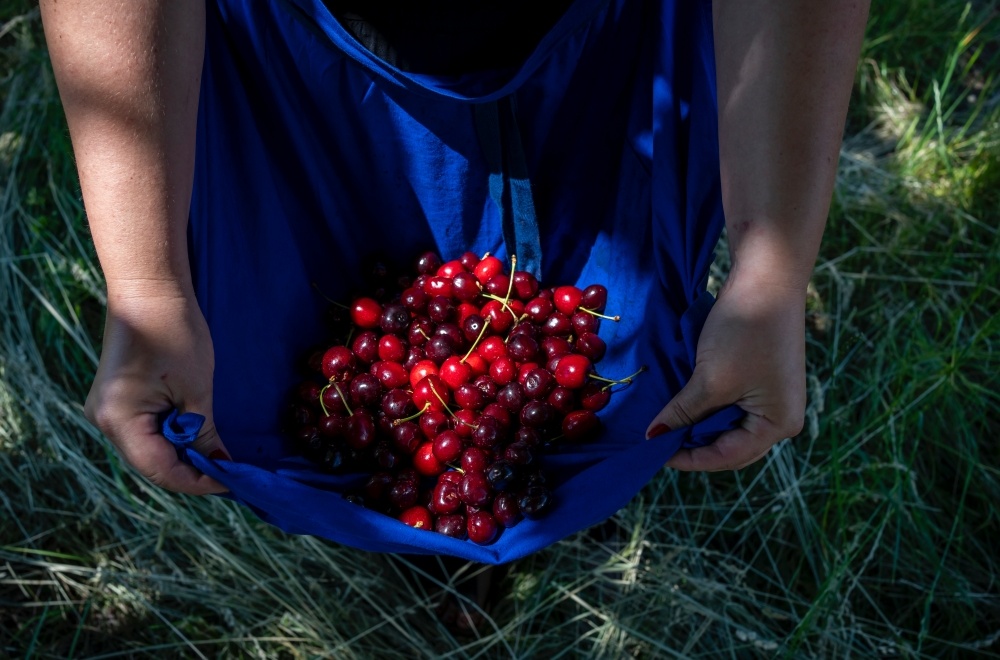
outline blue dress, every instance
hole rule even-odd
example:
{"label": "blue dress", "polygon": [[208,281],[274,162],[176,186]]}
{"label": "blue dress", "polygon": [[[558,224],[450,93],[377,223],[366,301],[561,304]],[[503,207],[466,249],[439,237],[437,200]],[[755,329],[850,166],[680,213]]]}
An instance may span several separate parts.
{"label": "blue dress", "polygon": [[[190,232],[191,260],[197,294],[212,332],[216,358],[214,416],[233,461],[213,461],[186,450],[192,464],[230,488],[232,497],[285,531],[315,535],[371,551],[450,554],[490,563],[510,562],[602,520],[624,506],[681,446],[700,446],[739,422],[740,410],[730,407],[699,424],[646,441],[643,432],[651,419],[691,375],[698,334],[713,300],[704,287],[723,220],[720,193],[711,3],[707,0],[576,0],[521,66],[471,75],[435,76],[402,72],[378,59],[353,39],[319,0],[219,1],[209,6]],[[358,475],[331,475],[307,462],[281,431],[281,411],[308,351],[322,338],[324,302],[311,286],[344,300],[361,285],[361,262],[371,252],[408,264],[420,250],[435,249],[447,260],[467,251],[505,256],[500,210],[490,195],[490,169],[476,130],[475,107],[513,98],[537,220],[543,284],[606,284],[609,312],[622,315],[621,323],[603,322],[600,332],[609,349],[599,366],[602,375],[625,376],[644,364],[651,368],[601,412],[603,431],[597,442],[545,456],[545,469],[555,482],[555,509],[540,521],[523,521],[486,547],[413,528],[345,501],[341,494],[358,483]],[[168,433],[184,448],[177,424]]]}

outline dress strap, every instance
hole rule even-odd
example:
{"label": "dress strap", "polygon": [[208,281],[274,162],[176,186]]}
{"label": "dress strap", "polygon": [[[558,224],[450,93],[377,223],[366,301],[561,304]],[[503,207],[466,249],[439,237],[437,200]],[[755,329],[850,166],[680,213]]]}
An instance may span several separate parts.
{"label": "dress strap", "polygon": [[516,102],[513,93],[494,101],[474,105],[476,128],[482,150],[489,166],[489,189],[491,197],[499,208],[502,224],[502,234],[508,256],[516,254],[518,269],[526,271],[541,279],[542,255],[539,230],[523,146],[516,118]]}

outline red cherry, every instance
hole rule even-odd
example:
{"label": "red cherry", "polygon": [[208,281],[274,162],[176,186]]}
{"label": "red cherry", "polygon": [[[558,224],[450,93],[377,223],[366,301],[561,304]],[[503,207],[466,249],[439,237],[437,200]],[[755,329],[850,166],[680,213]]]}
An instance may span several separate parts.
{"label": "red cherry", "polygon": [[471,272],[480,261],[480,257],[471,251],[466,251],[458,258],[466,270]]}
{"label": "red cherry", "polygon": [[452,260],[443,264],[437,269],[436,276],[441,277],[450,278],[448,279],[454,278],[457,274],[466,272],[466,269],[460,260]]}
{"label": "red cherry", "polygon": [[497,360],[490,365],[489,373],[494,382],[501,386],[511,383],[515,380],[517,373],[516,363],[510,357],[504,357]]}
{"label": "red cherry", "polygon": [[599,312],[603,312],[606,304],[608,292],[606,287],[602,285],[596,284],[589,286],[583,290],[581,299],[580,306],[589,310]]}
{"label": "red cherry", "polygon": [[466,519],[464,515],[457,513],[447,515],[441,515],[436,519],[434,528],[436,532],[458,539],[463,540],[467,537],[466,523]]}
{"label": "red cherry", "polygon": [[494,518],[498,524],[506,528],[510,528],[516,525],[521,519],[521,514],[519,509],[517,496],[511,493],[501,493],[495,498],[492,509]]}
{"label": "red cherry", "polygon": [[585,409],[596,412],[602,409],[609,403],[611,396],[610,390],[604,389],[604,386],[596,383],[589,383],[581,389],[580,400],[581,406]]}
{"label": "red cherry", "polygon": [[431,360],[423,360],[414,365],[410,372],[410,381],[411,387],[416,387],[419,382],[428,376],[437,376],[439,372],[437,364]]}
{"label": "red cherry", "polygon": [[504,307],[500,301],[494,300],[490,300],[481,308],[480,313],[484,318],[490,317],[493,332],[504,334],[513,324],[515,319],[511,311]]}
{"label": "red cherry", "polygon": [[488,280],[484,287],[488,293],[501,297],[505,297],[507,295],[510,285],[510,278],[506,275],[502,273],[498,273]]}
{"label": "red cherry", "polygon": [[606,343],[597,335],[593,333],[587,332],[578,335],[575,345],[576,351],[589,359],[595,363],[601,360],[604,356],[606,352]]}
{"label": "red cherry", "polygon": [[475,351],[486,360],[491,363],[499,359],[508,355],[508,351],[502,337],[496,336],[490,336],[483,339],[477,347]]}
{"label": "red cherry", "polygon": [[428,410],[444,410],[450,396],[449,390],[442,380],[437,375],[429,375],[418,382],[413,391],[413,401],[419,411],[427,407]]}
{"label": "red cherry", "polygon": [[544,323],[548,316],[553,312],[555,308],[551,300],[543,297],[535,297],[525,305],[525,311],[531,320],[537,323]]}
{"label": "red cherry", "polygon": [[535,277],[530,273],[523,271],[516,271],[513,275],[514,281],[513,288],[518,298],[523,301],[529,301],[537,294],[539,286]]}
{"label": "red cherry", "polygon": [[464,446],[461,438],[454,430],[446,430],[436,436],[433,442],[433,449],[434,455],[441,463],[449,463],[458,459],[462,452]]}
{"label": "red cherry", "polygon": [[422,275],[430,275],[435,273],[442,263],[440,257],[434,251],[428,251],[421,254],[418,258],[415,265],[418,273]]}
{"label": "red cherry", "polygon": [[580,305],[582,297],[582,291],[578,288],[574,286],[560,286],[555,289],[553,293],[553,302],[559,311],[568,316],[573,314]]}
{"label": "red cherry", "polygon": [[484,449],[477,447],[468,447],[463,452],[461,456],[461,467],[466,473],[475,472],[482,474],[488,466],[490,460],[490,453]]}
{"label": "red cherry", "polygon": [[401,363],[397,362],[380,361],[372,365],[373,374],[386,390],[390,390],[402,387],[406,385],[408,381],[408,375],[406,369]]}
{"label": "red cherry", "polygon": [[439,276],[435,276],[428,279],[424,286],[424,292],[432,299],[437,296],[441,296],[447,299],[453,298],[453,285],[451,279]]}
{"label": "red cherry", "polygon": [[452,391],[454,391],[471,380],[472,374],[472,370],[467,364],[463,363],[459,357],[454,355],[444,360],[439,370],[439,376]]}
{"label": "red cherry", "polygon": [[468,302],[476,299],[481,293],[482,287],[475,275],[471,273],[461,272],[454,276],[452,280],[455,299]]}
{"label": "red cherry", "polygon": [[435,455],[433,450],[434,446],[434,442],[425,442],[417,448],[417,450],[413,457],[413,466],[421,475],[428,476],[436,476],[444,472],[445,466]]}
{"label": "red cherry", "polygon": [[414,506],[400,513],[399,520],[405,524],[417,529],[431,530],[433,526],[432,516],[427,508],[422,506]]}
{"label": "red cherry", "polygon": [[528,362],[518,365],[518,373],[517,380],[520,385],[524,386],[528,374],[535,369],[541,366],[535,362]]}
{"label": "red cherry", "polygon": [[578,410],[568,414],[563,420],[561,425],[563,437],[572,442],[583,442],[591,439],[595,436],[600,424],[599,420],[595,413],[589,410]]}
{"label": "red cherry", "polygon": [[[459,484],[462,473],[456,472],[445,472],[439,478],[432,491],[429,506],[430,510],[439,516],[453,513],[461,507],[462,503],[459,492]],[[458,479],[446,478],[446,475],[458,475]]]}
{"label": "red cherry", "polygon": [[392,362],[402,363],[407,356],[408,348],[404,342],[398,337],[394,335],[385,335],[379,340],[378,349],[378,355],[381,360]]}
{"label": "red cherry", "polygon": [[477,305],[467,302],[462,302],[457,306],[456,311],[457,321],[460,327],[464,327],[465,322],[469,317],[474,315],[479,316],[479,308]]}
{"label": "red cherry", "polygon": [[472,371],[473,377],[481,376],[487,373],[490,365],[479,355],[475,353],[471,353],[465,360],[465,364],[469,366]]}
{"label": "red cherry", "polygon": [[484,285],[491,279],[498,274],[502,272],[504,265],[500,260],[493,256],[487,256],[480,261],[473,270],[480,283]]}
{"label": "red cherry", "polygon": [[378,359],[378,355],[379,335],[369,329],[360,333],[355,337],[351,344],[351,350],[360,361],[366,364],[370,364]]}
{"label": "red cherry", "polygon": [[459,487],[460,497],[465,504],[471,506],[483,506],[489,503],[492,489],[484,473],[480,471],[467,471],[463,477]]}
{"label": "red cherry", "polygon": [[453,426],[456,433],[463,438],[469,438],[477,425],[479,415],[473,410],[462,409],[455,412]]}
{"label": "red cherry", "polygon": [[354,324],[365,329],[373,329],[380,326],[382,314],[382,306],[373,298],[364,297],[358,299],[353,302],[350,313],[351,319]]}
{"label": "red cherry", "polygon": [[583,387],[588,381],[588,375],[593,372],[593,366],[590,360],[583,355],[571,353],[562,357],[559,362],[554,372],[557,383],[562,386],[572,389],[577,389]]}

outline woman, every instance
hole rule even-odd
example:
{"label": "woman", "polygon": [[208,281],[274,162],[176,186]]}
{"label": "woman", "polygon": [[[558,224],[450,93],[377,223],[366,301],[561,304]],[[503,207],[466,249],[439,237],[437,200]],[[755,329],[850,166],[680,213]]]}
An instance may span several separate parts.
{"label": "woman", "polygon": [[[447,251],[496,247],[502,239],[486,181],[492,167],[481,151],[494,133],[476,120],[478,108],[491,107],[503,146],[522,150],[538,208],[542,275],[554,282],[604,275],[613,278],[628,320],[617,330],[617,361],[651,358],[660,370],[608,418],[619,442],[670,436],[731,405],[747,414],[706,447],[680,446],[666,465],[679,470],[736,470],[762,458],[775,443],[800,431],[805,407],[804,328],[805,291],[828,213],[843,126],[867,13],[867,1],[739,0],[656,4],[579,0],[542,12],[497,6],[489,17],[417,13],[401,21],[398,10],[305,0],[258,3],[134,0],[127,4],[41,2],[49,47],[76,154],[88,217],[108,287],[108,314],[101,362],[85,410],[133,466],[158,486],[197,496],[228,489],[183,460],[161,434],[160,416],[173,407],[207,417],[193,446],[205,456],[283,468],[287,448],[272,432],[274,376],[306,345],[317,313],[303,310],[303,293],[287,295],[313,280],[335,295],[348,294],[360,247],[379,242],[396,259],[422,240]],[[724,207],[733,267],[711,311],[699,291],[721,218],[716,201]],[[697,346],[695,362],[665,369],[684,357],[662,348],[661,335]],[[407,23],[439,25],[455,19],[430,41],[418,38],[429,26],[407,32]],[[470,20],[484,36],[469,40]]]}

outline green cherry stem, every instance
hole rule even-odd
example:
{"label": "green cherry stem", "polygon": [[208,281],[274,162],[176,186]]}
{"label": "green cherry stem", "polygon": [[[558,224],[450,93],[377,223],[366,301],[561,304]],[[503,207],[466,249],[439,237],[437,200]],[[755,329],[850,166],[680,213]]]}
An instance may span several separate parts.
{"label": "green cherry stem", "polygon": [[402,418],[397,419],[392,422],[392,426],[398,426],[401,424],[418,418],[422,415],[428,410],[430,406],[430,402],[425,402],[424,407],[419,411],[413,415]]}
{"label": "green cherry stem", "polygon": [[608,383],[612,385],[621,384],[626,385],[631,384],[634,378],[640,374],[648,370],[648,369],[644,364],[640,369],[626,378],[617,380],[602,377],[595,374],[588,374],[588,377],[596,380]]}
{"label": "green cherry stem", "polygon": [[343,402],[344,406],[347,411],[349,416],[353,415],[352,411],[348,405],[347,400],[342,391],[337,383],[331,380],[330,383],[336,390],[340,396]]}
{"label": "green cherry stem", "polygon": [[584,307],[579,307],[578,310],[602,319],[611,320],[609,321],[619,322],[622,318],[618,315],[612,316],[605,315]]}

